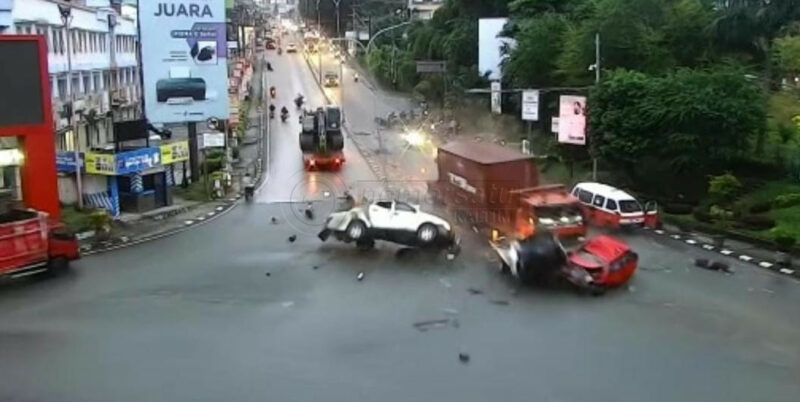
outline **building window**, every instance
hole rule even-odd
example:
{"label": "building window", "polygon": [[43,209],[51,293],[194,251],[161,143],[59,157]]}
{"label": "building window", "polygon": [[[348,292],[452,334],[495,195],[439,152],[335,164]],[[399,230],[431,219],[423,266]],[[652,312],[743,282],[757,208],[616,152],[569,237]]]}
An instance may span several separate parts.
{"label": "building window", "polygon": [[55,33],[57,33],[56,37],[58,53],[62,55],[64,55],[65,51],[64,30],[59,28]]}
{"label": "building window", "polygon": [[72,78],[72,87],[71,89],[74,94],[79,94],[81,93],[80,88],[80,80],[78,74],[75,74]]}
{"label": "building window", "polygon": [[101,77],[99,72],[94,72],[93,74],[92,72],[94,92],[99,92],[102,88],[101,81]]}
{"label": "building window", "polygon": [[103,87],[107,89],[110,89],[109,75],[109,71],[105,71],[101,74],[103,74]]}
{"label": "building window", "polygon": [[79,46],[78,37],[77,31],[73,30],[70,33],[70,44],[72,51],[73,54],[77,54]]}
{"label": "building window", "polygon": [[65,76],[60,76],[57,80],[57,92],[58,98],[62,101],[66,101],[67,95],[67,80]]}
{"label": "building window", "polygon": [[85,73],[82,75],[83,89],[83,93],[90,93],[92,92],[90,76],[88,75],[91,73]]}

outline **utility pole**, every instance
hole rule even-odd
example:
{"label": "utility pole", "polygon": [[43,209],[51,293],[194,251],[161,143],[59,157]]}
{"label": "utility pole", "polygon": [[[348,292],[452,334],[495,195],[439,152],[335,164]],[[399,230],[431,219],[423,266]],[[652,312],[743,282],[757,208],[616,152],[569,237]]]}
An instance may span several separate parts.
{"label": "utility pole", "polygon": [[[594,66],[595,76],[595,83],[596,87],[599,84],[600,80],[601,58],[600,60],[600,33],[598,32],[595,36],[595,62]],[[592,175],[593,181],[597,181],[597,175],[598,161],[596,155],[592,158]]]}
{"label": "utility pole", "polygon": [[59,4],[58,6],[62,22],[64,27],[66,39],[67,63],[67,89],[70,94],[70,105],[68,109],[68,122],[71,128],[74,142],[73,142],[75,165],[77,200],[78,209],[83,209],[83,194],[81,168],[82,163],[79,150],[78,120],[74,118],[76,97],[75,96],[75,89],[72,85],[73,74],[72,67],[72,44],[70,28],[71,22],[73,17],[71,13],[71,6]]}
{"label": "utility pole", "polygon": [[336,20],[336,26],[337,32],[336,36],[337,38],[341,37],[340,24],[340,6],[341,0],[332,0],[335,6]]}

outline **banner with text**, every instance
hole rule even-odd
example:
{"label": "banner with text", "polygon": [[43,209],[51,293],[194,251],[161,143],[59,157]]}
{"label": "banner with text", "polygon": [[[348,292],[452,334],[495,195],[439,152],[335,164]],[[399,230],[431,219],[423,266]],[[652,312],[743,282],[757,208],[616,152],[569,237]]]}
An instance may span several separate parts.
{"label": "banner with text", "polygon": [[225,0],[160,0],[139,2],[139,20],[141,36],[141,51],[145,113],[150,123],[198,122],[213,117],[226,120],[228,111],[227,82],[227,51]]}
{"label": "banner with text", "polygon": [[558,130],[558,142],[567,144],[586,145],[586,98],[582,96],[573,96],[561,95],[559,105]]}

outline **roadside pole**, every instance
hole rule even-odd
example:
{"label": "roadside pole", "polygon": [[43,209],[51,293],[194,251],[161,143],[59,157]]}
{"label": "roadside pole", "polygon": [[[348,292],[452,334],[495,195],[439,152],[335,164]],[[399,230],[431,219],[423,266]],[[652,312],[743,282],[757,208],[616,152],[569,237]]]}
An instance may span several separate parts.
{"label": "roadside pole", "polygon": [[[600,53],[600,35],[598,31],[595,36],[595,64],[593,65],[595,73],[595,86],[599,85],[600,79],[600,70],[601,66]],[[593,181],[597,182],[597,175],[598,163],[597,156],[593,154],[592,163],[592,175]],[[596,152],[596,148],[594,151]]]}

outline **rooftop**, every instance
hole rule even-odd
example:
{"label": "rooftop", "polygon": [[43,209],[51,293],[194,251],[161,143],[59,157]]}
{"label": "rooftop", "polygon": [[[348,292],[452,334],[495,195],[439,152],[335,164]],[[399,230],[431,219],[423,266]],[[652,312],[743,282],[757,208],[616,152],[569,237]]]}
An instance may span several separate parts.
{"label": "rooftop", "polygon": [[454,141],[441,146],[440,150],[447,152],[478,163],[487,165],[522,160],[534,160],[532,156],[524,154],[516,150],[503,146],[492,143],[468,141]]}

